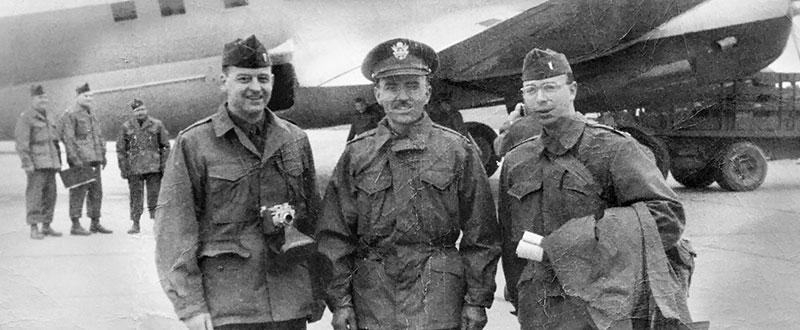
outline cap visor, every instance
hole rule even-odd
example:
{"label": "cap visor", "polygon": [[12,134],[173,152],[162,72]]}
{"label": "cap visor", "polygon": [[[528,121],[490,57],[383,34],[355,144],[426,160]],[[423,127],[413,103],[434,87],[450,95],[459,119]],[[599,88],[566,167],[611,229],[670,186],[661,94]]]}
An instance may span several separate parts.
{"label": "cap visor", "polygon": [[428,75],[430,72],[430,70],[419,68],[399,68],[395,69],[385,70],[375,74],[373,78],[377,79],[390,76],[405,75]]}

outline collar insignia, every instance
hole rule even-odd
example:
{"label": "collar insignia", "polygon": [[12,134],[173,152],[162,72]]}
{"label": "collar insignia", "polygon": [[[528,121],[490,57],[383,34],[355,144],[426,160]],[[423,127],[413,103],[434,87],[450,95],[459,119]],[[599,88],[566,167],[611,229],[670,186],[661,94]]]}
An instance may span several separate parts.
{"label": "collar insignia", "polygon": [[402,42],[397,42],[396,44],[392,46],[393,54],[393,56],[399,60],[403,60],[407,57],[409,53],[408,49],[408,45]]}

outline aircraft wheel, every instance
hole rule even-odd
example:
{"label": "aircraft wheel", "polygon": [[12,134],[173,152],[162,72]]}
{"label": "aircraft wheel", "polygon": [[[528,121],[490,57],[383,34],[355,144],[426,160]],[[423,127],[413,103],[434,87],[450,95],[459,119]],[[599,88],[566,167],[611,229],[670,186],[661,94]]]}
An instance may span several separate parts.
{"label": "aircraft wheel", "polygon": [[476,145],[481,152],[480,157],[487,176],[491,176],[495,173],[499,166],[500,158],[496,155],[493,144],[494,140],[498,135],[489,127],[481,123],[473,122],[469,122],[465,124],[468,131]]}
{"label": "aircraft wheel", "polygon": [[675,180],[687,188],[704,188],[710,185],[715,181],[717,169],[711,164],[710,164],[705,167],[700,169],[689,169],[672,167],[671,171],[672,175]]}
{"label": "aircraft wheel", "polygon": [[723,189],[731,191],[749,191],[757,188],[764,182],[767,172],[767,161],[761,148],[750,142],[740,142],[727,146],[721,154],[719,160],[719,170],[717,176],[717,181]]}

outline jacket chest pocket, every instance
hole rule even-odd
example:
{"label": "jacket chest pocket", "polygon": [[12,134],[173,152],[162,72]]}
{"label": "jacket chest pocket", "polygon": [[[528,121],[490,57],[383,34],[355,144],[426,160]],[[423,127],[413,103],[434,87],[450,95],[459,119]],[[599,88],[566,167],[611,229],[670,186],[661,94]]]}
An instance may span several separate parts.
{"label": "jacket chest pocket", "polygon": [[155,139],[153,133],[146,130],[135,132],[132,136],[132,149],[139,150],[145,150],[154,147],[154,143]]}
{"label": "jacket chest pocket", "polygon": [[76,119],[75,130],[75,134],[76,138],[82,139],[86,139],[91,131],[92,127],[91,118],[86,118],[80,117]]}
{"label": "jacket chest pocket", "polygon": [[212,222],[216,224],[225,224],[243,222],[257,218],[257,214],[256,201],[254,197],[258,197],[258,191],[253,189],[253,180],[249,179],[250,175],[248,170],[242,164],[218,164],[209,166],[208,171],[208,190],[206,198],[206,208],[211,212],[212,218]]}
{"label": "jacket chest pocket", "polygon": [[514,221],[512,224],[512,232],[521,237],[523,231],[527,230],[542,233],[543,228],[541,223],[535,223],[534,221],[542,212],[543,187],[541,178],[537,176],[529,178],[525,180],[514,183],[508,191],[508,195],[512,197],[510,209],[511,217],[515,219],[527,219],[523,221]]}
{"label": "jacket chest pocket", "polygon": [[39,143],[47,141],[54,140],[50,133],[50,128],[48,124],[44,122],[34,122],[31,127],[32,129],[31,134],[31,138],[32,142],[39,142]]}
{"label": "jacket chest pocket", "polygon": [[598,186],[593,179],[589,178],[588,179],[570,171],[565,171],[561,179],[560,187],[562,198],[554,202],[556,203],[558,208],[565,210],[566,214],[565,218],[570,219],[589,215],[602,213],[604,207],[600,196],[601,192]]}
{"label": "jacket chest pocket", "polygon": [[388,235],[391,231],[392,224],[382,221],[382,214],[389,190],[392,185],[392,177],[382,168],[371,169],[355,177],[355,190],[358,212],[358,231],[360,235]]}
{"label": "jacket chest pocket", "polygon": [[457,177],[452,169],[446,168],[433,168],[421,173],[420,177],[423,191],[416,194],[417,198],[412,200],[410,207],[415,207],[422,216],[421,219],[426,221],[425,226],[428,231],[438,235],[442,235],[454,231],[458,231],[459,225],[459,206]]}

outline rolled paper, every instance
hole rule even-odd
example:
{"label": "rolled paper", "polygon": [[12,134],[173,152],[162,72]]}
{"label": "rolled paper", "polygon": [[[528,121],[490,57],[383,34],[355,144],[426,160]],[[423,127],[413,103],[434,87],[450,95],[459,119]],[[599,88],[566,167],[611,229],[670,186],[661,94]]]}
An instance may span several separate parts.
{"label": "rolled paper", "polygon": [[541,245],[541,242],[543,238],[543,236],[536,234],[531,232],[525,231],[523,235],[522,240],[528,243],[536,245]]}
{"label": "rolled paper", "polygon": [[518,257],[526,259],[540,262],[542,260],[544,251],[542,247],[521,240],[518,245],[516,249],[516,253]]}

